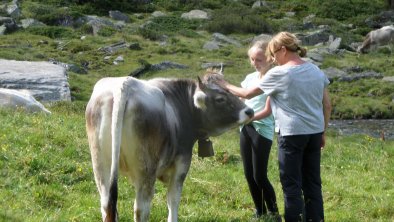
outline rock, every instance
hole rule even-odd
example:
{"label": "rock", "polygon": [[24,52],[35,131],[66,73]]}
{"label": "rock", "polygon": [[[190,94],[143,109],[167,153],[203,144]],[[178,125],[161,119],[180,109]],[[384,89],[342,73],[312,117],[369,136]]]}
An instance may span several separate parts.
{"label": "rock", "polygon": [[342,81],[347,82],[355,81],[361,79],[373,78],[376,79],[382,79],[384,76],[381,74],[374,71],[366,71],[366,72],[354,74],[354,75],[343,76],[338,78],[338,81]]}
{"label": "rock", "polygon": [[109,14],[110,18],[111,18],[118,21],[123,21],[127,23],[130,22],[130,18],[125,14],[117,10],[113,10],[115,11],[109,11]]}
{"label": "rock", "polygon": [[67,79],[66,69],[64,67],[47,62],[33,62],[9,60],[0,59],[0,88],[17,89],[23,89],[27,91],[35,98],[40,101],[48,102],[55,101],[71,101],[71,98],[69,86]]}
{"label": "rock", "polygon": [[265,1],[257,0],[259,1],[254,2],[252,6],[252,8],[269,7],[268,6],[268,5],[266,1]]}
{"label": "rock", "polygon": [[113,64],[117,65],[118,64],[122,62],[124,62],[124,60],[123,56],[119,55],[121,56],[119,56],[116,58],[115,59],[113,62]]}
{"label": "rock", "polygon": [[17,30],[18,28],[18,26],[14,19],[9,17],[0,17],[0,25],[4,31],[3,30],[3,34],[6,34]]}
{"label": "rock", "polygon": [[339,69],[332,67],[327,68],[322,70],[330,81],[331,82],[333,82],[335,78],[336,79],[343,77],[347,75],[347,73]]}
{"label": "rock", "polygon": [[6,32],[6,27],[3,25],[1,25],[0,28],[0,36],[5,34]]}
{"label": "rock", "polygon": [[169,61],[163,61],[163,62],[156,64],[151,65],[151,69],[156,71],[170,69],[184,69],[188,68],[188,66],[177,63],[176,63]]}
{"label": "rock", "polygon": [[314,32],[300,33],[296,34],[298,38],[302,43],[302,45],[310,46],[311,45],[315,45],[322,42],[327,42],[329,39],[329,33],[324,29],[319,29],[321,30],[312,31]]}
{"label": "rock", "polygon": [[243,46],[237,41],[220,33],[215,33],[212,35],[214,39],[214,41],[223,43],[228,44],[234,45],[238,47],[239,47]]}
{"label": "rock", "polygon": [[201,64],[201,68],[204,69],[213,68],[220,69],[226,66],[223,62],[219,63],[211,62],[207,62],[209,63],[203,63]]}
{"label": "rock", "polygon": [[129,46],[125,41],[121,41],[117,43],[115,43],[113,44],[108,46],[102,47],[101,47],[97,50],[103,51],[108,54],[112,54],[117,51],[121,49],[128,48]]}
{"label": "rock", "polygon": [[329,46],[329,50],[332,52],[336,52],[339,48],[341,44],[342,39],[341,38],[337,38],[331,42]]}
{"label": "rock", "polygon": [[268,42],[272,39],[272,35],[266,34],[260,34],[260,35],[253,37],[249,42],[249,43],[253,43],[253,42],[261,40],[264,41]]}
{"label": "rock", "polygon": [[29,18],[27,19],[23,19],[20,21],[22,25],[22,27],[26,29],[26,28],[34,26],[46,26],[45,24],[35,19]]}
{"label": "rock", "polygon": [[[387,76],[389,77],[385,77],[381,80],[388,82],[393,82],[394,84],[394,76]],[[394,101],[394,96],[393,99]]]}
{"label": "rock", "polygon": [[285,16],[289,17],[293,17],[297,14],[294,12],[285,12]]}
{"label": "rock", "polygon": [[111,27],[115,29],[117,28],[115,24],[108,19],[90,15],[82,18],[81,19],[83,20],[78,22],[81,23],[85,23],[90,26],[91,26],[93,31],[93,35],[98,35],[99,31],[104,27],[106,26]]}
{"label": "rock", "polygon": [[394,21],[394,10],[389,10],[391,11],[384,11],[382,12],[377,15],[370,17],[365,20],[365,23],[371,28],[375,29],[380,28],[384,26],[391,25]]}
{"label": "rock", "polygon": [[21,14],[21,10],[20,10],[18,5],[16,3],[12,3],[8,5],[6,10],[8,15],[15,19],[19,18]]}
{"label": "rock", "polygon": [[188,19],[202,19],[204,20],[209,19],[208,13],[204,11],[200,10],[191,10],[191,11],[187,13],[183,13],[181,16],[181,18]]}
{"label": "rock", "polygon": [[22,109],[28,112],[34,113],[35,112],[43,112],[47,114],[51,114],[51,112],[44,107],[44,105],[39,102],[32,96],[21,91],[10,89],[0,88],[0,107],[4,108],[17,109]]}
{"label": "rock", "polygon": [[220,43],[219,43],[215,41],[210,41],[206,42],[203,46],[203,49],[205,49],[209,51],[216,50],[220,48]]}
{"label": "rock", "polygon": [[322,55],[318,53],[312,52],[308,52],[307,55],[309,58],[316,62],[322,63],[324,59]]}
{"label": "rock", "polygon": [[137,78],[144,74],[145,72],[152,71],[157,71],[169,69],[184,69],[188,68],[188,66],[176,63],[169,61],[164,61],[160,63],[156,64],[153,64],[153,65],[144,60],[141,60],[140,62],[142,66],[139,68],[130,73],[129,76],[137,77]]}
{"label": "rock", "polygon": [[74,64],[70,64],[64,63],[57,61],[54,59],[49,59],[49,62],[53,63],[51,64],[59,65],[65,68],[67,70],[65,71],[69,71],[79,74],[87,74],[87,71],[84,69]]}
{"label": "rock", "polygon": [[156,11],[152,13],[153,18],[154,17],[158,17],[167,16],[164,12],[160,11]]}

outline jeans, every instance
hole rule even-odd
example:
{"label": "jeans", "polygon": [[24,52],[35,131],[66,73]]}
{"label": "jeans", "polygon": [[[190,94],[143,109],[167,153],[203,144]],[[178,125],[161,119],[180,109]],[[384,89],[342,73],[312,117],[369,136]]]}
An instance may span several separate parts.
{"label": "jeans", "polygon": [[322,133],[318,133],[316,134],[302,135],[284,136],[278,135],[278,142],[279,150],[278,157],[279,163],[280,179],[284,195],[285,215],[285,221],[290,222],[307,221],[311,221],[315,222],[324,221],[324,215],[320,169],[321,151]]}

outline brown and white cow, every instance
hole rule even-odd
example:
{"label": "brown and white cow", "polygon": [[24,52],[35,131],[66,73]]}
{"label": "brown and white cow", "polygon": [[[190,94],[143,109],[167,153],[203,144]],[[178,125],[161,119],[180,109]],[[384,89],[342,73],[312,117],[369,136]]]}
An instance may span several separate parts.
{"label": "brown and white cow", "polygon": [[390,44],[394,44],[394,25],[389,25],[391,26],[385,26],[379,29],[375,30],[372,31],[367,34],[362,44],[357,50],[357,52],[361,53],[365,53],[374,48],[385,45]]}
{"label": "brown and white cow", "polygon": [[186,79],[153,79],[148,81],[140,80],[131,77],[109,78],[102,79],[96,83],[91,97],[86,109],[86,124],[95,178],[101,199],[101,210],[103,221],[117,221],[117,186],[118,170],[126,176],[134,186],[136,194],[134,204],[134,221],[148,221],[151,201],[153,197],[156,178],[168,185],[167,200],[169,213],[168,220],[172,222],[177,221],[179,204],[183,183],[188,172],[191,162],[193,146],[196,140],[218,135],[235,126],[249,121],[253,114],[253,110],[245,106],[243,102],[233,95],[214,83],[216,78],[222,78],[217,74],[197,81]]}

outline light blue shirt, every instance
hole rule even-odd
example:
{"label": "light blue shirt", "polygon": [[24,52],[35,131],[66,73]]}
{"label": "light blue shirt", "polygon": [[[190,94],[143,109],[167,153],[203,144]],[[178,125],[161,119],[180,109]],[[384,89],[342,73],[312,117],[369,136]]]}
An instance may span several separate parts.
{"label": "light blue shirt", "polygon": [[[257,120],[252,122],[252,124],[255,129],[259,134],[268,139],[273,140],[274,134],[274,126],[275,124],[273,115],[271,115],[263,119]],[[267,94],[261,94],[259,95],[254,97],[250,99],[245,100],[245,104],[251,108],[256,112],[263,110],[265,106],[266,100],[268,96]],[[249,88],[258,86],[258,85],[261,80],[259,77],[259,72],[253,72],[255,73],[248,74],[242,82],[241,81],[241,86],[244,88]]]}
{"label": "light blue shirt", "polygon": [[324,132],[324,119],[322,99],[325,87],[329,84],[329,81],[323,72],[316,66],[311,63],[307,62],[299,65],[286,66],[276,66],[268,71],[260,82],[259,88],[271,97],[271,108],[280,132],[281,136],[312,134]]}

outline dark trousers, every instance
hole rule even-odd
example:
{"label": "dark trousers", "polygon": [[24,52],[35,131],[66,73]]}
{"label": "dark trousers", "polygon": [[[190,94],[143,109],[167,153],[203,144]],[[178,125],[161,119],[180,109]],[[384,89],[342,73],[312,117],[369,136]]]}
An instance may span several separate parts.
{"label": "dark trousers", "polygon": [[245,177],[248,183],[249,189],[256,208],[256,214],[261,215],[267,213],[266,206],[269,211],[277,213],[278,211],[274,189],[267,176],[267,171],[269,155],[271,149],[272,141],[258,134],[252,125],[246,125],[241,129],[240,140],[240,152],[242,157]]}
{"label": "dark trousers", "polygon": [[320,169],[321,151],[322,133],[317,134],[286,136],[278,136],[279,155],[278,157],[279,161],[280,179],[284,193],[285,205],[285,222],[308,221],[319,222],[324,220],[324,215]]}

